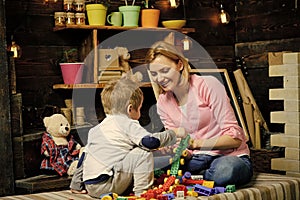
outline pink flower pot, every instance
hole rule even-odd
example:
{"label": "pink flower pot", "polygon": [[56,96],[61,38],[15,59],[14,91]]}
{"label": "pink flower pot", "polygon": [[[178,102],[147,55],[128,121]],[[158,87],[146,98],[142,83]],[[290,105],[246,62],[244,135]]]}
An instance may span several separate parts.
{"label": "pink flower pot", "polygon": [[82,79],[82,78],[84,63],[60,63],[63,79],[65,84],[77,84],[81,83]]}

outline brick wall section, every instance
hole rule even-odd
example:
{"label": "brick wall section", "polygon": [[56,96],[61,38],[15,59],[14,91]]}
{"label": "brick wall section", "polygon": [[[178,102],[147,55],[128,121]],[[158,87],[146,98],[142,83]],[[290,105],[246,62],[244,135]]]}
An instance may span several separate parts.
{"label": "brick wall section", "polygon": [[269,76],[274,77],[283,76],[283,88],[269,89],[269,100],[284,100],[284,110],[271,112],[270,119],[271,123],[280,123],[285,125],[284,133],[271,136],[271,145],[276,146],[285,147],[285,158],[274,158],[271,162],[271,169],[277,170],[286,171],[286,174],[292,176],[300,177],[300,108],[299,104],[300,96],[300,52],[278,52],[276,53],[268,53],[269,67]]}

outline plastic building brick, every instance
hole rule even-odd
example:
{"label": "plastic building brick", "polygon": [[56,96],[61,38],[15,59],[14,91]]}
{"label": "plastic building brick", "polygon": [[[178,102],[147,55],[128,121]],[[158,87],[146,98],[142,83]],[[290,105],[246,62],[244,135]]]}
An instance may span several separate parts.
{"label": "plastic building brick", "polygon": [[231,193],[236,191],[235,185],[227,185],[226,187],[226,191],[227,193]]}
{"label": "plastic building brick", "polygon": [[202,185],[203,184],[203,180],[196,180],[183,178],[182,180],[182,184],[185,185],[193,185],[198,184]]}
{"label": "plastic building brick", "polygon": [[183,178],[190,179],[191,179],[192,175],[189,171],[188,171],[184,173]]}
{"label": "plastic building brick", "polygon": [[107,193],[100,195],[100,199],[103,200],[110,200],[117,199],[118,198],[118,194],[110,192],[108,193]]}
{"label": "plastic building brick", "polygon": [[141,197],[145,198],[146,200],[155,199],[157,198],[157,192],[154,190],[151,189],[149,190],[145,193],[141,194]]}
{"label": "plastic building brick", "polygon": [[183,191],[183,194],[184,196],[187,195],[187,188],[183,185],[176,185],[173,190],[173,192],[177,197],[177,192],[179,191]]}
{"label": "plastic building brick", "polygon": [[168,177],[166,181],[163,185],[163,189],[164,191],[168,191],[170,187],[174,184],[176,177],[175,176],[171,176],[169,177]]}
{"label": "plastic building brick", "polygon": [[154,177],[160,177],[164,174],[164,170],[160,169],[155,169],[154,172]]}
{"label": "plastic building brick", "polygon": [[174,193],[167,193],[162,195],[168,197],[168,200],[171,200],[175,198],[175,197]]}
{"label": "plastic building brick", "polygon": [[198,197],[198,193],[192,190],[191,191],[187,191],[187,196],[189,196]]}
{"label": "plastic building brick", "polygon": [[185,197],[184,191],[178,190],[180,191],[176,191],[176,199],[184,199]]}
{"label": "plastic building brick", "polygon": [[135,200],[139,198],[136,196],[119,196],[115,199],[118,200]]}
{"label": "plastic building brick", "polygon": [[203,181],[202,185],[209,188],[214,188],[214,181],[209,181],[203,180]]}
{"label": "plastic building brick", "polygon": [[192,176],[190,172],[186,171],[188,172],[185,172],[181,179],[181,183],[184,185],[193,185],[198,184],[202,185],[203,184],[203,180],[202,179],[200,180],[195,180],[191,179]]}
{"label": "plastic building brick", "polygon": [[176,160],[172,161],[172,167],[171,165],[170,175],[175,176],[179,173],[178,172],[180,165],[180,160]]}
{"label": "plastic building brick", "polygon": [[203,180],[203,175],[191,175],[191,179],[196,180]]}
{"label": "plastic building brick", "polygon": [[204,186],[198,184],[194,186],[196,187],[195,188],[194,191],[198,193],[200,195],[209,196],[215,194],[215,192],[214,188],[208,188]]}
{"label": "plastic building brick", "polygon": [[180,159],[183,152],[185,151],[189,144],[190,136],[191,135],[186,135],[188,136],[183,139],[181,139],[180,143],[176,149],[174,157],[172,159],[172,163],[170,171],[170,175],[176,176],[178,173],[179,168],[180,164]]}
{"label": "plastic building brick", "polygon": [[226,189],[225,187],[214,187],[215,191],[215,194],[224,193],[225,193]]}
{"label": "plastic building brick", "polygon": [[161,194],[159,195],[157,195],[157,199],[160,200],[172,200],[168,198],[168,196]]}

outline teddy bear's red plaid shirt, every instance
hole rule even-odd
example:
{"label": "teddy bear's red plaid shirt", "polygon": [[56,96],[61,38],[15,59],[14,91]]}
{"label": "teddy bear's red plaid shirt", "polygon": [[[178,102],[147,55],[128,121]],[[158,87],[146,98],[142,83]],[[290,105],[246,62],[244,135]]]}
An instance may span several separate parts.
{"label": "teddy bear's red plaid shirt", "polygon": [[76,160],[78,160],[79,152],[81,150],[76,150],[76,146],[78,143],[74,140],[72,135],[71,135],[69,140],[68,145],[64,146],[65,145],[56,145],[54,141],[49,133],[45,132],[42,138],[41,152],[42,156],[46,150],[49,154],[49,157],[46,157],[42,160],[40,169],[53,170],[54,170],[61,176],[62,176],[67,173],[71,163]]}

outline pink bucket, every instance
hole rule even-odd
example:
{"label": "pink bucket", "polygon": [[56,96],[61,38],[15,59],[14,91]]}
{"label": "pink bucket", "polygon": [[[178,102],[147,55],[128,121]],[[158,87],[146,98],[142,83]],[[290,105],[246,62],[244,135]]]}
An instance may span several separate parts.
{"label": "pink bucket", "polygon": [[60,63],[63,79],[65,84],[76,84],[81,83],[82,79],[82,78],[84,63]]}

